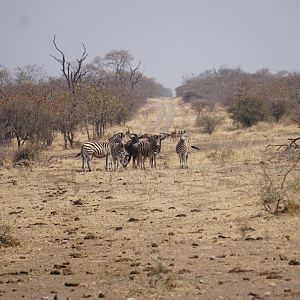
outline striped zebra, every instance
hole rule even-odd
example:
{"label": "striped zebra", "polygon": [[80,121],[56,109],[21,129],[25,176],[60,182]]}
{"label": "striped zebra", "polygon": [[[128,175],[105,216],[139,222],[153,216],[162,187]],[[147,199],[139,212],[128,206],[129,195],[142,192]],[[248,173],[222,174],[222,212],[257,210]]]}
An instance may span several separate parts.
{"label": "striped zebra", "polygon": [[180,161],[180,168],[182,169],[186,169],[188,168],[187,164],[188,156],[188,146],[186,140],[186,135],[183,133],[181,133],[180,136],[180,138],[176,146],[176,153],[178,154]]}
{"label": "striped zebra", "polygon": [[136,147],[137,147],[138,155],[138,163],[140,164],[141,168],[145,170],[145,161],[148,156],[150,160],[150,166],[151,168],[155,167],[156,169],[156,158],[159,153],[161,149],[161,141],[165,139],[167,135],[161,134],[160,135],[156,135],[141,139],[138,143]]}
{"label": "striped zebra", "polygon": [[82,159],[82,168],[84,172],[85,170],[85,164],[87,164],[89,172],[91,169],[90,162],[93,156],[98,158],[102,158],[106,157],[106,168],[108,168],[108,154],[110,153],[111,149],[114,144],[119,142],[125,138],[125,137],[124,133],[119,132],[121,133],[117,133],[108,140],[108,142],[97,143],[95,142],[87,142],[83,144],[81,148],[81,152],[77,155],[78,157],[81,153]]}
{"label": "striped zebra", "polygon": [[[118,143],[115,143],[112,147],[110,152],[108,155],[109,164],[115,171],[120,169],[120,167],[126,167],[129,162],[129,153],[126,151],[124,142],[123,140]],[[113,168],[112,166],[113,164]]]}

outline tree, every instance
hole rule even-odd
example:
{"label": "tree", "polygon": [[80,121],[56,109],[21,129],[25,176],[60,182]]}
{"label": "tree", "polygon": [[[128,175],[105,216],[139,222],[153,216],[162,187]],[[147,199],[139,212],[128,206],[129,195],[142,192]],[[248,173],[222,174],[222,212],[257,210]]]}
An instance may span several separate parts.
{"label": "tree", "polygon": [[29,140],[35,142],[39,142],[46,143],[51,133],[50,121],[51,115],[39,105],[33,101],[15,98],[14,100],[8,101],[0,107],[0,126],[2,129],[2,136],[9,138],[15,137],[17,141],[18,148],[20,148],[25,142]]}
{"label": "tree", "polygon": [[24,84],[33,83],[37,84],[45,82],[46,76],[43,67],[38,66],[34,64],[35,65],[27,65],[23,67],[19,67],[16,69],[15,78],[15,82],[17,85]]}
{"label": "tree", "polygon": [[205,133],[209,134],[211,135],[215,130],[217,126],[221,125],[224,119],[223,117],[216,115],[212,113],[202,113],[204,114],[200,114],[197,116],[196,125],[202,128],[202,132]]}
{"label": "tree", "polygon": [[277,123],[278,123],[279,120],[287,113],[288,109],[288,105],[287,101],[283,100],[279,100],[275,101],[272,101],[270,105],[271,111],[272,116],[273,116]]}
{"label": "tree", "polygon": [[75,89],[76,85],[77,84],[81,81],[86,72],[83,67],[83,63],[85,59],[86,59],[88,55],[86,52],[86,48],[83,42],[82,44],[83,48],[82,56],[73,63],[67,61],[65,55],[58,47],[56,43],[56,36],[54,35],[53,43],[56,49],[60,54],[62,58],[57,58],[56,56],[52,55],[50,56],[53,57],[61,66],[61,70],[67,82],[69,90],[73,94],[75,93]]}
{"label": "tree", "polygon": [[246,127],[250,127],[257,123],[261,121],[267,120],[269,114],[266,103],[260,99],[254,98],[242,98],[235,101],[229,106],[228,111],[230,113],[230,117],[234,120],[240,123]]}
{"label": "tree", "polygon": [[140,70],[141,60],[136,67],[132,67],[133,58],[130,53],[126,50],[113,50],[105,55],[106,64],[110,70],[112,70],[113,77],[118,81],[122,83],[127,89],[133,90],[142,78],[143,74]]}
{"label": "tree", "polygon": [[82,43],[83,47],[83,51],[81,57],[73,63],[67,61],[65,55],[58,47],[56,43],[56,38],[54,34],[53,44],[56,50],[61,54],[61,58],[51,55],[61,66],[61,70],[65,79],[67,83],[69,95],[64,98],[62,110],[60,115],[61,119],[58,120],[59,131],[63,134],[65,143],[65,148],[67,148],[68,142],[72,148],[73,147],[76,129],[78,124],[80,123],[80,114],[79,112],[80,108],[78,105],[78,100],[76,97],[76,91],[77,87],[87,72],[88,71],[83,68],[83,64],[88,55],[84,43]]}

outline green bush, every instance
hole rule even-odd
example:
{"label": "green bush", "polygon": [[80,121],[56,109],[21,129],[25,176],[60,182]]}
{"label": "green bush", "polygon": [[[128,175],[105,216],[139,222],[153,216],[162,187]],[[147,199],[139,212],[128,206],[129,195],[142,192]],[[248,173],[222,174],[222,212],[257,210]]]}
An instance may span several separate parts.
{"label": "green bush", "polygon": [[245,127],[250,127],[256,124],[260,121],[267,121],[270,117],[270,112],[267,104],[263,101],[259,99],[255,98],[242,98],[233,102],[228,109],[231,118],[236,121],[240,123]]}

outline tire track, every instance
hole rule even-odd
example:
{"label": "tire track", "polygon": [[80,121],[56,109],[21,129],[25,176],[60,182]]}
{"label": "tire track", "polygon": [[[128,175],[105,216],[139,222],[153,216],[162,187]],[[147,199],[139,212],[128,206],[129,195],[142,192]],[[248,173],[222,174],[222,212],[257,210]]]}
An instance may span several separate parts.
{"label": "tire track", "polygon": [[155,110],[157,114],[155,119],[147,130],[151,133],[169,132],[173,126],[175,113],[174,102],[173,100],[159,99],[159,101],[156,106],[155,104],[154,110]]}

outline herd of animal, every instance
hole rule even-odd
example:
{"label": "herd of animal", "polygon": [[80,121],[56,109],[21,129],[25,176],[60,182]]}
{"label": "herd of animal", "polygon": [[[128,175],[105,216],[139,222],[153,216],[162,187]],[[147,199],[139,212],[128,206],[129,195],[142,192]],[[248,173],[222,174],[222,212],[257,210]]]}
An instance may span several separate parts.
{"label": "herd of animal", "polygon": [[[146,169],[145,164],[146,161],[149,157],[149,162],[150,168],[157,168],[156,161],[157,157],[161,150],[162,141],[168,137],[174,140],[174,133],[169,134],[167,133],[161,133],[157,135],[139,134],[131,133],[127,131],[124,135],[123,131],[115,134],[105,142],[99,143],[90,141],[83,144],[81,148],[81,152],[76,156],[82,156],[82,167],[83,171],[86,171],[86,166],[90,172],[91,170],[91,161],[93,157],[102,158],[106,158],[106,169],[109,171],[118,170],[127,166],[132,158],[133,164],[133,168],[139,167],[144,170]],[[184,131],[175,132],[179,140],[176,146],[176,152],[179,156],[180,166],[181,169],[185,169],[189,166],[187,165],[188,157],[188,144],[186,139],[187,135],[184,129]],[[200,150],[195,146],[191,146],[195,149]]]}

